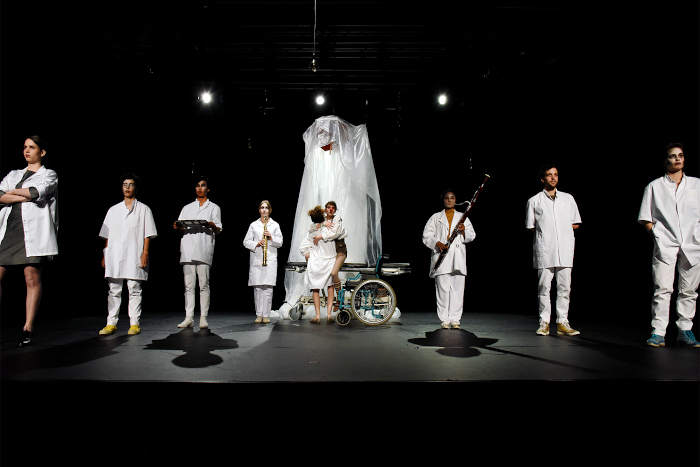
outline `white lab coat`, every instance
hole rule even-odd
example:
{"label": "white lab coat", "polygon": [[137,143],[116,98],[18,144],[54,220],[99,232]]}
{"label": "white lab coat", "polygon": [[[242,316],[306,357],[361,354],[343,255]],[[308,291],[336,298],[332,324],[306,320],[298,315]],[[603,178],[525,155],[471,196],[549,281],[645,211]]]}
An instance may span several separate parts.
{"label": "white lab coat", "polygon": [[[440,254],[437,250],[436,245],[438,241],[444,244],[446,244],[453,231],[457,226],[463,214],[455,210],[452,221],[451,229],[444,210],[443,210],[431,216],[424,228],[422,241],[432,251],[430,270],[431,272]],[[434,275],[450,274],[454,273],[462,275],[467,275],[466,256],[466,249],[465,244],[474,240],[476,235],[472,224],[468,218],[464,222],[465,227],[464,236],[458,235],[446,254],[444,260]]]}
{"label": "white lab coat", "polygon": [[558,190],[557,189],[554,200],[544,190],[527,200],[525,228],[530,229],[535,229],[533,240],[533,267],[536,269],[556,267],[573,267],[575,239],[572,224],[580,224],[581,220],[577,205],[572,195]]}
{"label": "white lab coat", "polygon": [[[197,226],[191,226],[186,229],[181,240],[180,249],[180,263],[189,263],[198,262],[212,266],[215,246],[215,234],[209,227]],[[213,223],[222,230],[221,213],[220,207],[208,199],[201,207],[198,199],[182,208],[177,220],[205,220]]]}
{"label": "white lab coat", "polygon": [[153,238],[157,236],[156,228],[152,212],[148,206],[134,199],[131,211],[127,208],[125,202],[123,201],[111,207],[106,215],[99,234],[101,238],[107,239],[107,246],[104,252],[105,264],[105,277],[117,279],[148,280],[148,265],[141,269],[141,258],[146,237]]}
{"label": "white lab coat", "polygon": [[[36,173],[25,180],[23,188],[35,187],[40,196],[31,202],[21,202],[22,217],[24,224],[24,230],[25,248],[27,256],[52,256],[58,254],[57,234],[58,228],[57,194],[58,178],[55,171],[42,166]],[[0,190],[5,192],[15,188],[27,169],[11,171],[0,183]],[[4,239],[7,223],[7,217],[12,209],[12,205],[5,205],[0,211],[0,242]]]}
{"label": "white lab coat", "polygon": [[283,236],[279,224],[271,218],[268,221],[267,230],[271,233],[272,237],[268,242],[267,257],[267,266],[262,266],[263,255],[262,246],[257,246],[257,244],[263,237],[264,228],[262,220],[259,219],[251,223],[243,242],[244,247],[250,250],[249,261],[249,277],[248,286],[265,285],[276,286],[277,268],[277,250],[283,246]]}
{"label": "white lab coat", "polygon": [[639,223],[652,222],[653,226],[651,233],[654,239],[654,257],[667,264],[675,263],[679,250],[683,252],[691,266],[698,264],[700,260],[700,179],[683,174],[683,178],[677,188],[675,182],[667,174],[646,185],[638,217]]}

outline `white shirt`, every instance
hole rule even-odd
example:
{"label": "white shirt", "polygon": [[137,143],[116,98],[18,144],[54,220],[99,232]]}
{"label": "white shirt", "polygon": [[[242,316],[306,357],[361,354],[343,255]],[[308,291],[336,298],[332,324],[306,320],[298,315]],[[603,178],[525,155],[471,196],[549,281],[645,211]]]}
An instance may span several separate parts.
{"label": "white shirt", "polygon": [[556,267],[573,267],[575,239],[572,224],[580,224],[581,220],[577,205],[572,195],[556,189],[555,198],[551,198],[547,192],[543,191],[532,197],[527,201],[525,228],[530,229],[535,229],[533,240],[533,267],[537,269]]}
{"label": "white shirt", "polygon": [[[34,174],[27,178],[23,184],[23,188],[35,187],[39,194],[38,198],[30,202],[21,203],[22,216],[24,227],[25,248],[27,256],[52,256],[58,254],[57,234],[58,226],[57,194],[58,180],[56,172],[43,166]],[[25,173],[26,169],[11,171],[0,183],[0,191],[6,192],[14,189]],[[5,205],[0,211],[0,242],[4,239],[7,223],[7,218],[13,205]]]}
{"label": "white shirt", "polygon": [[682,250],[692,266],[700,262],[700,228],[698,223],[700,219],[700,179],[683,174],[679,186],[667,175],[654,180],[645,187],[638,217],[639,223],[652,222],[653,226],[651,233],[655,241],[654,256],[664,263],[668,264],[675,260],[679,250]]}
{"label": "white shirt", "polygon": [[105,278],[148,280],[148,266],[141,269],[141,258],[144,248],[145,238],[153,238],[157,236],[156,228],[152,213],[148,206],[134,199],[131,211],[126,207],[126,203],[123,201],[113,206],[108,210],[99,234],[100,237],[107,239],[107,246],[104,252],[105,264]]}
{"label": "white shirt", "polygon": [[[180,246],[180,263],[202,262],[212,266],[215,246],[215,235],[210,227],[198,226],[189,226],[183,235]],[[219,206],[207,199],[201,206],[198,200],[188,204],[182,208],[177,220],[205,220],[213,223],[222,230],[221,213]]]}
{"label": "white shirt", "polygon": [[277,249],[283,245],[283,236],[279,224],[271,218],[268,220],[267,229],[273,237],[268,239],[267,258],[267,266],[262,266],[263,254],[263,247],[256,244],[263,238],[264,226],[262,220],[259,219],[251,223],[243,242],[244,247],[250,251],[249,260],[249,286],[262,285],[276,285],[277,265]]}
{"label": "white shirt", "polygon": [[[455,210],[453,216],[451,227],[444,210],[435,214],[429,219],[424,228],[422,241],[432,251],[430,270],[431,272],[441,253],[435,248],[438,241],[445,244],[458,224],[463,214]],[[451,245],[435,275],[458,273],[462,275],[467,275],[466,258],[466,249],[465,244],[475,240],[475,231],[468,217],[464,222],[465,230],[465,235],[458,234],[455,239],[454,243]]]}

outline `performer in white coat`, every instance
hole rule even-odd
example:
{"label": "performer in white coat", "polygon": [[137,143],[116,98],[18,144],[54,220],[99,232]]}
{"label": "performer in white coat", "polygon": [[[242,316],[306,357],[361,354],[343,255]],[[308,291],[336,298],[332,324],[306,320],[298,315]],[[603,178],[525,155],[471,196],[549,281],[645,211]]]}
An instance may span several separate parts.
{"label": "performer in white coat", "polygon": [[[273,288],[276,284],[277,276],[277,250],[283,246],[283,236],[279,224],[270,217],[272,210],[270,202],[264,199],[259,205],[260,219],[251,223],[243,242],[244,247],[250,250],[249,261],[249,276],[248,285],[253,287],[256,313],[256,323],[269,323],[271,311],[273,292]],[[267,239],[266,252],[264,247]],[[263,264],[266,256],[266,265]]]}
{"label": "performer in white coat", "polygon": [[31,136],[25,140],[23,154],[28,167],[23,170],[13,170],[0,182],[0,202],[2,206],[0,213],[0,283],[10,267],[23,268],[27,290],[26,305],[26,319],[18,346],[25,346],[31,343],[34,320],[39,307],[42,291],[41,277],[42,265],[58,253],[57,236],[58,227],[57,198],[58,178],[56,172],[45,167],[46,142],[40,136]]}
{"label": "performer in white coat", "polygon": [[126,281],[129,292],[129,306],[128,311],[130,322],[129,335],[139,334],[142,296],[142,284],[148,279],[149,265],[149,252],[150,240],[158,235],[151,209],[136,199],[136,194],[140,186],[140,179],[137,175],[129,173],[122,176],[122,190],[125,200],[109,208],[98,236],[106,240],[103,252],[102,265],[105,269],[105,277],[109,283],[107,324],[98,334],[103,335],[113,334],[116,330],[121,302],[121,297],[124,281]]}
{"label": "performer in white coat", "polygon": [[475,240],[475,232],[469,218],[462,224],[458,224],[463,213],[455,211],[456,197],[453,191],[448,190],[443,195],[444,210],[432,215],[426,224],[423,233],[422,241],[432,251],[431,262],[431,272],[441,252],[446,249],[446,245],[454,229],[458,229],[459,234],[447,251],[445,258],[433,277],[435,281],[437,313],[443,328],[459,329],[463,310],[465,281],[467,272],[465,244]]}
{"label": "performer in white coat", "polygon": [[654,241],[652,272],[654,291],[652,302],[652,334],[645,344],[656,347],[664,346],[666,330],[669,320],[670,299],[673,291],[675,271],[678,270],[678,292],[676,307],[678,317],[676,324],[678,329],[677,342],[681,346],[700,347],[692,332],[693,320],[696,309],[697,291],[700,281],[700,179],[688,176],[683,171],[685,161],[682,143],[670,143],[666,148],[664,161],[666,174],[648,184],[645,189],[637,221],[644,225]]}
{"label": "performer in white coat", "polygon": [[207,319],[210,303],[210,292],[209,281],[215,246],[215,238],[222,230],[221,211],[220,207],[208,199],[211,185],[207,177],[200,177],[195,186],[196,200],[183,207],[178,217],[178,221],[187,220],[205,220],[208,224],[187,226],[177,222],[172,226],[183,235],[180,246],[180,263],[183,267],[185,291],[185,318],[178,328],[194,327],[195,290],[198,277],[200,296],[200,315],[199,328],[209,328]]}
{"label": "performer in white coat", "polygon": [[536,333],[540,335],[549,335],[549,326],[551,315],[551,306],[550,291],[552,281],[556,275],[557,289],[556,307],[557,321],[557,333],[561,335],[577,335],[581,333],[571,328],[568,321],[568,315],[570,299],[571,277],[574,255],[574,231],[582,224],[577,205],[572,195],[558,190],[558,169],[551,165],[546,165],[540,169],[540,177],[544,187],[542,191],[528,200],[526,207],[526,229],[534,233],[533,244],[533,266],[538,272],[539,327]]}
{"label": "performer in white coat", "polygon": [[311,319],[311,323],[320,323],[320,290],[327,287],[327,323],[335,322],[332,317],[334,289],[332,281],[332,274],[337,258],[337,253],[334,239],[330,238],[338,234],[337,229],[335,232],[331,227],[324,225],[324,211],[321,206],[317,206],[308,212],[313,223],[307,236],[300,246],[300,251],[307,259],[307,267],[305,277],[305,282],[311,291],[316,315]]}

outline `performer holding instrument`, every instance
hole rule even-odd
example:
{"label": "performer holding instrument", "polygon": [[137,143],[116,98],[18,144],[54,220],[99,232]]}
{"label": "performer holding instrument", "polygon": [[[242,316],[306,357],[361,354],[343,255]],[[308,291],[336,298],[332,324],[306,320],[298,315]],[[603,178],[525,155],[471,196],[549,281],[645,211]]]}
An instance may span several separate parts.
{"label": "performer holding instrument", "polygon": [[456,199],[455,193],[451,190],[445,191],[442,196],[444,210],[433,215],[426,224],[423,233],[423,243],[432,250],[430,276],[435,279],[437,313],[441,323],[441,327],[445,329],[459,329],[461,317],[463,312],[463,303],[465,279],[467,273],[466,262],[466,244],[474,240],[476,235],[471,222],[467,217],[477,198],[489,176],[487,175],[484,181],[472,198],[464,213],[455,211]]}
{"label": "performer holding instrument", "polygon": [[250,252],[248,285],[254,287],[254,294],[256,314],[256,323],[269,323],[272,303],[273,288],[276,284],[277,272],[277,250],[283,245],[283,238],[279,224],[270,217],[272,209],[269,201],[265,200],[259,204],[260,219],[251,223],[244,239],[243,244]]}

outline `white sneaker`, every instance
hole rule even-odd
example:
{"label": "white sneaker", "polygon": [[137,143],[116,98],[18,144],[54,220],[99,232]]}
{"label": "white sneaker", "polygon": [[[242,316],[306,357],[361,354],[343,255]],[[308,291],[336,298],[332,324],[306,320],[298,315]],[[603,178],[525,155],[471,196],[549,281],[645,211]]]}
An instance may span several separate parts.
{"label": "white sneaker", "polygon": [[453,322],[450,324],[450,328],[453,329],[460,329],[460,323],[458,322]]}
{"label": "white sneaker", "polygon": [[549,323],[541,323],[537,331],[536,332],[537,335],[548,336],[549,334]]}
{"label": "white sneaker", "polygon": [[184,321],[182,323],[178,324],[178,328],[184,328],[193,327],[193,318],[191,317],[186,317]]}
{"label": "white sneaker", "polygon": [[441,327],[443,329],[449,329],[450,327],[450,323],[446,321],[447,322],[442,322]]}
{"label": "white sneaker", "polygon": [[208,327],[208,323],[205,315],[200,317],[199,325],[200,329],[207,329]]}

